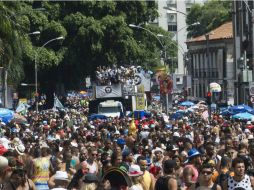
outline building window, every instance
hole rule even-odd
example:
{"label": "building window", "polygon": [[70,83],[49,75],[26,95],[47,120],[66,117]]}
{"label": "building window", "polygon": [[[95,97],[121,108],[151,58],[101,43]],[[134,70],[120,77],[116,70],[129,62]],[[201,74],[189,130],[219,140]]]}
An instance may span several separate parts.
{"label": "building window", "polygon": [[168,30],[168,31],[173,32],[177,31],[177,14],[175,13],[168,13],[167,16]]}
{"label": "building window", "polygon": [[177,30],[177,25],[175,24],[169,24],[168,27],[168,31],[172,32],[176,32]]}
{"label": "building window", "polygon": [[166,2],[168,6],[171,6],[176,4],[176,0],[167,0]]}

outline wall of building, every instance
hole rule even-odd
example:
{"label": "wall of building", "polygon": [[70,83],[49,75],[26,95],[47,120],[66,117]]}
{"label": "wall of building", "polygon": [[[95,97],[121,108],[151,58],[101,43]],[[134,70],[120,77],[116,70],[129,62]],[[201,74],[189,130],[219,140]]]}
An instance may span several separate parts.
{"label": "wall of building", "polygon": [[209,84],[213,82],[220,84],[222,88],[222,92],[220,94],[220,99],[222,103],[234,104],[234,100],[235,92],[234,88],[235,76],[234,68],[233,55],[234,51],[233,40],[224,40],[213,42],[214,43],[209,42],[209,63],[206,51],[207,46],[206,42],[199,42],[193,43],[187,47],[190,47],[188,52],[191,58],[191,62],[192,68],[188,74],[192,75],[193,79],[192,84],[192,96],[197,97],[204,98],[209,90]]}
{"label": "wall of building", "polygon": [[[158,25],[163,28],[163,29],[173,33],[174,34],[173,39],[177,41],[178,43],[178,59],[177,57],[178,63],[178,68],[176,71],[177,74],[184,74],[184,59],[183,61],[184,55],[183,55],[187,50],[187,48],[185,43],[187,38],[186,23],[186,11],[186,7],[189,9],[194,2],[195,4],[195,0],[157,0],[158,6],[159,18],[155,21],[158,21]],[[168,10],[164,9],[164,7],[168,7],[178,11],[180,12],[177,12],[172,10]],[[177,32],[180,28],[182,30],[178,32]]]}

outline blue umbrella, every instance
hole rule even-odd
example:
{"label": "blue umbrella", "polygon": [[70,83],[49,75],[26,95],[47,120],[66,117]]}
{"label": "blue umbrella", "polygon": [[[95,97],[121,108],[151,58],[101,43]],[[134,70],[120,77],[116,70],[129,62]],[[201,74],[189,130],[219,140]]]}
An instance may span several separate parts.
{"label": "blue umbrella", "polygon": [[13,120],[14,115],[14,112],[11,110],[3,108],[0,108],[0,116],[1,120],[5,123],[8,123],[12,118]]}
{"label": "blue umbrella", "polygon": [[183,113],[177,112],[175,113],[173,113],[170,117],[171,119],[178,120],[182,118],[184,116]]}
{"label": "blue umbrella", "polygon": [[231,113],[228,109],[226,110],[221,111],[221,113],[219,113],[223,116],[228,116],[233,115],[232,112]]}
{"label": "blue umbrella", "polygon": [[248,112],[252,111],[252,108],[246,105],[242,104],[243,105],[239,105],[233,106],[228,109],[231,113],[235,114],[240,113]]}
{"label": "blue umbrella", "polygon": [[105,119],[106,121],[107,117],[105,115],[99,114],[94,114],[90,116],[89,115],[89,119],[88,117],[89,121],[97,119]]}
{"label": "blue umbrella", "polygon": [[193,102],[189,101],[186,101],[182,102],[178,105],[185,106],[191,106],[195,105]]}
{"label": "blue umbrella", "polygon": [[239,113],[232,116],[232,118],[236,119],[245,120],[251,120],[254,116],[254,115],[251,114],[247,112],[243,112],[245,113]]}

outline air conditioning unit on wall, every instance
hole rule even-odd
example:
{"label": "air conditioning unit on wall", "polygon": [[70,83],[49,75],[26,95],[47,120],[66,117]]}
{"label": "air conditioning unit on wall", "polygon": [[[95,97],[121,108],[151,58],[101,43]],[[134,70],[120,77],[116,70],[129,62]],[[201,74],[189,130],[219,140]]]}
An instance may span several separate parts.
{"label": "air conditioning unit on wall", "polygon": [[176,79],[176,84],[178,85],[183,84],[183,77],[181,76],[177,76]]}
{"label": "air conditioning unit on wall", "polygon": [[168,17],[168,22],[172,23],[173,22],[177,22],[177,18],[176,14],[169,14]]}

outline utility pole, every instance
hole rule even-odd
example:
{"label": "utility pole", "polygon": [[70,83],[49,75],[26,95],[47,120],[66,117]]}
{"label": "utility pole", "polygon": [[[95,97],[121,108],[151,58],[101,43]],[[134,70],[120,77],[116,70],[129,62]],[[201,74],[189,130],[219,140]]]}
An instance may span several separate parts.
{"label": "utility pole", "polygon": [[[208,89],[207,88],[207,93],[210,92],[210,77],[211,79],[210,70],[210,62],[209,53],[210,55],[209,46],[209,35],[210,35],[208,32],[206,35],[205,33],[206,43],[206,51],[207,67],[207,75],[208,79],[207,80],[208,82],[207,87]],[[211,120],[211,104],[208,104],[208,117],[210,123]]]}

